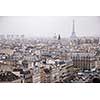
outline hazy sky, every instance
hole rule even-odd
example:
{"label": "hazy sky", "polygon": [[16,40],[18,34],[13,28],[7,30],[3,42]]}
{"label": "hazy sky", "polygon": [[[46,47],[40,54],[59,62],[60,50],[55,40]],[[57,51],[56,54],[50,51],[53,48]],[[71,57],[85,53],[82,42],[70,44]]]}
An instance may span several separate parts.
{"label": "hazy sky", "polygon": [[72,22],[74,18],[75,21],[75,27],[76,35],[79,36],[99,36],[100,34],[100,17],[76,17],[60,16],[37,16],[31,17],[33,16],[29,17],[29,16],[24,17],[26,16],[20,17],[12,17],[8,16],[10,17],[4,16],[6,17],[1,16],[3,17],[0,17],[0,31],[1,35],[3,33],[8,33],[21,34],[25,34],[27,36],[33,36],[33,37],[35,36],[50,37],[54,36],[54,33],[61,34],[62,37],[69,37],[71,35],[72,29]]}

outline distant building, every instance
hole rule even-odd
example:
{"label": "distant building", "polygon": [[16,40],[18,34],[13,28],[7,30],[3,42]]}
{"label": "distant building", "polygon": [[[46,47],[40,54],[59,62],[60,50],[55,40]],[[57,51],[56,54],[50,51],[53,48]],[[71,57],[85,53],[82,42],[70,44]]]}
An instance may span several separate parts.
{"label": "distant building", "polygon": [[81,68],[83,70],[92,70],[90,69],[95,68],[95,54],[87,53],[74,53],[72,54],[73,66],[77,68]]}

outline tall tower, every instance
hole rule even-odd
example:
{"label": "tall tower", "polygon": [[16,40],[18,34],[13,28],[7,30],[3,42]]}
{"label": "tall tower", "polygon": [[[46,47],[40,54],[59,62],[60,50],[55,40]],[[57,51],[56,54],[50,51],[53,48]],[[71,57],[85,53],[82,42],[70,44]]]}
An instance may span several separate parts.
{"label": "tall tower", "polygon": [[59,33],[58,38],[58,40],[61,40],[61,37]]}
{"label": "tall tower", "polygon": [[75,33],[75,21],[73,19],[73,24],[71,37],[69,38],[73,39],[77,39],[77,37]]}

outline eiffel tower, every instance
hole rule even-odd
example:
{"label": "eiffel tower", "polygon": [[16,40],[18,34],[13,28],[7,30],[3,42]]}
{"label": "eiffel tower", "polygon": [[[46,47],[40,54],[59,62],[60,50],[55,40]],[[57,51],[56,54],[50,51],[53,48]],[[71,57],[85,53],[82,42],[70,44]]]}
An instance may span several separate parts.
{"label": "eiffel tower", "polygon": [[70,37],[72,39],[77,39],[77,37],[75,31],[75,23],[73,19],[73,24],[72,33]]}

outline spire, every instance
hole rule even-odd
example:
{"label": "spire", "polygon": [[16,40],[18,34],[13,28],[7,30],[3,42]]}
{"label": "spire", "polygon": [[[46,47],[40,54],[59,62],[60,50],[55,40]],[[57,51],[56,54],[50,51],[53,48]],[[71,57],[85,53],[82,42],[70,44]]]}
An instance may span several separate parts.
{"label": "spire", "polygon": [[60,33],[58,36],[58,40],[61,40]]}

